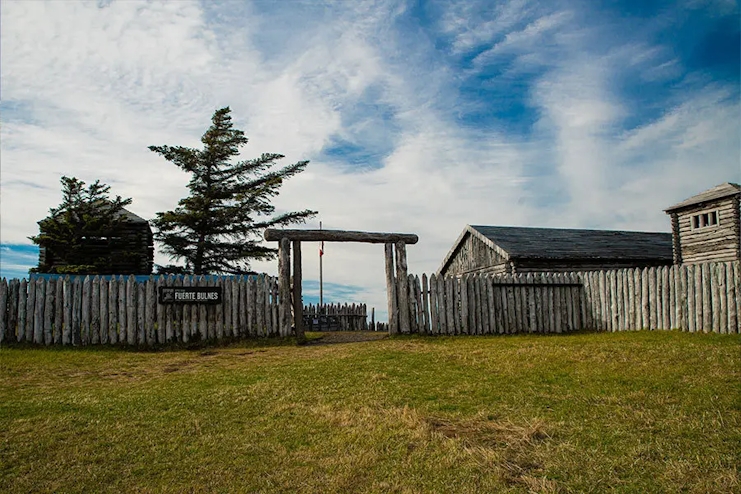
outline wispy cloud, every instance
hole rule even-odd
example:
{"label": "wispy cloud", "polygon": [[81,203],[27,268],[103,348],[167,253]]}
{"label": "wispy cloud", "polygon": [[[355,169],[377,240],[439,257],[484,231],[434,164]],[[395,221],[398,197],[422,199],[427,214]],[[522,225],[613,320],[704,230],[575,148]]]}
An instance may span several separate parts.
{"label": "wispy cloud", "polygon": [[[719,182],[741,180],[738,76],[727,56],[704,64],[697,54],[734,34],[723,20],[739,15],[736,3],[685,3],[669,11],[647,6],[639,12],[621,4],[609,9],[571,1],[546,4],[517,0],[508,2],[290,2],[176,2],[4,2],[0,4],[3,100],[0,104],[2,242],[19,245],[36,232],[36,222],[60,201],[59,178],[62,174],[110,183],[113,193],[135,199],[130,209],[147,218],[172,207],[186,192],[187,176],[146,149],[153,144],[197,146],[214,109],[230,104],[236,124],[250,136],[245,158],[272,151],[286,154],[285,162],[312,159],[307,171],[286,183],[275,203],[279,210],[318,208],[324,228],[414,232],[421,241],[408,249],[412,272],[433,272],[466,223],[669,230],[662,208]],[[353,289],[371,306],[386,307],[382,249],[378,246],[328,244],[324,280]],[[318,257],[305,250],[304,273],[318,273]],[[254,268],[275,273],[275,263],[257,263]],[[726,37],[710,35],[723,28]]]}

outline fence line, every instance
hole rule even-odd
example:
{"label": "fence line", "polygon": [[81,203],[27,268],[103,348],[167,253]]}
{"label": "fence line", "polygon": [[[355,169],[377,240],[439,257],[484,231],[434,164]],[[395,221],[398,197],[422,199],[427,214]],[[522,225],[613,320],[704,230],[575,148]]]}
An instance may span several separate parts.
{"label": "fence line", "polygon": [[421,276],[408,275],[408,312],[411,322],[409,332],[424,334],[470,334],[559,333],[583,329],[603,331],[620,331],[640,329],[676,329],[693,332],[741,333],[741,267],[739,262],[720,262],[705,264],[563,273],[548,273],[508,275],[471,274],[460,277]]}
{"label": "fence line", "polygon": [[[281,333],[278,321],[279,296],[276,278],[264,275],[245,277],[152,276],[141,283],[132,275],[127,277],[77,277],[0,280],[0,342],[32,342],[38,344],[84,345],[115,344],[151,346],[156,344],[260,336],[290,336]],[[157,299],[158,287],[165,286],[200,287],[220,286],[222,290],[222,303],[213,305],[199,304],[160,304]]]}
{"label": "fence line", "polygon": [[367,308],[366,304],[354,304],[348,305],[346,302],[344,305],[336,304],[313,305],[311,304],[303,307],[304,326],[307,331],[342,330],[343,331],[368,330],[373,321],[369,324],[367,320]]}
{"label": "fence line", "polygon": [[[560,333],[583,329],[603,331],[619,331],[641,329],[676,329],[692,332],[741,333],[741,264],[737,261],[663,267],[622,269],[584,272],[506,275],[474,274],[462,277],[422,276],[409,275],[406,283],[392,284],[407,287],[409,332],[434,335],[475,334]],[[283,336],[278,323],[280,301],[277,279],[264,275],[253,277],[150,277],[141,283],[133,275],[128,277],[77,277],[0,280],[0,343],[12,341],[51,345],[84,345],[113,344],[150,346],[163,343],[261,336]],[[160,304],[157,299],[158,288],[165,285],[188,287],[222,286],[222,304]],[[367,320],[366,305],[331,306],[343,329],[380,329],[388,326]],[[304,308],[305,318],[312,319],[322,311],[311,305]]]}

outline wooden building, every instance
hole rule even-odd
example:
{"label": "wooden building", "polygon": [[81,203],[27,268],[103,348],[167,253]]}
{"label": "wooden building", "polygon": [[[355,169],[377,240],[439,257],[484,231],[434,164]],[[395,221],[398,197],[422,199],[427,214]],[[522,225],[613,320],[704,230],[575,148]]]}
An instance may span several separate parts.
{"label": "wooden building", "polygon": [[665,210],[671,217],[673,240],[674,264],[741,260],[741,215],[740,210],[741,186],[733,183],[724,183],[687,199]]}
{"label": "wooden building", "polygon": [[[152,274],[154,253],[153,234],[148,221],[123,208],[119,216],[124,218],[118,230],[106,237],[87,239],[82,257],[92,260],[104,257],[111,261],[98,269],[96,274],[124,274],[147,275]],[[64,252],[54,252],[47,248],[41,247],[39,253],[39,267],[44,267],[44,272],[56,272],[54,268],[68,265]]]}
{"label": "wooden building", "polygon": [[457,275],[482,272],[491,274],[568,271],[671,265],[673,260],[672,247],[672,234],[666,233],[518,227],[488,226],[473,226],[467,225],[443,261],[438,273],[444,275]]}

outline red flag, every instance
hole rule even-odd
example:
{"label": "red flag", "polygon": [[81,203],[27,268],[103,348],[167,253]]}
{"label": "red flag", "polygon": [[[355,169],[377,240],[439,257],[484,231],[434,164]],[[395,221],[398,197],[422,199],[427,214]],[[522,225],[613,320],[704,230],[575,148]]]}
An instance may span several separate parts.
{"label": "red flag", "polygon": [[324,243],[322,240],[321,245],[319,252],[320,257],[323,256],[324,252]]}

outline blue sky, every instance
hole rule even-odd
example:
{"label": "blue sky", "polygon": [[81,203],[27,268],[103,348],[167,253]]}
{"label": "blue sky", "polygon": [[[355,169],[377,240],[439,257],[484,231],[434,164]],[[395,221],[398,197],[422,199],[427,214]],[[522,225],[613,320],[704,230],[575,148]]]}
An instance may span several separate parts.
{"label": "blue sky", "polygon": [[[230,105],[235,122],[251,140],[242,153],[247,158],[271,151],[286,154],[286,163],[309,158],[309,170],[286,183],[275,203],[279,210],[315,208],[326,228],[417,233],[421,241],[408,249],[411,272],[434,272],[465,224],[513,225],[670,231],[663,208],[721,182],[741,182],[741,136],[739,4],[735,1],[622,2],[618,1],[400,1],[108,2],[30,2],[11,0],[0,3],[0,43],[2,99],[0,103],[0,276],[19,276],[35,263],[36,252],[27,237],[37,233],[37,221],[60,202],[59,179],[63,174],[110,184],[113,193],[133,198],[132,211],[146,218],[173,207],[186,191],[187,176],[146,148],[162,144],[197,146],[215,108]],[[382,247],[331,243],[323,260],[330,301],[365,302],[382,312],[385,302]],[[315,291],[319,259],[307,245],[303,260],[307,292]],[[276,263],[256,263],[253,268],[275,274]]]}

